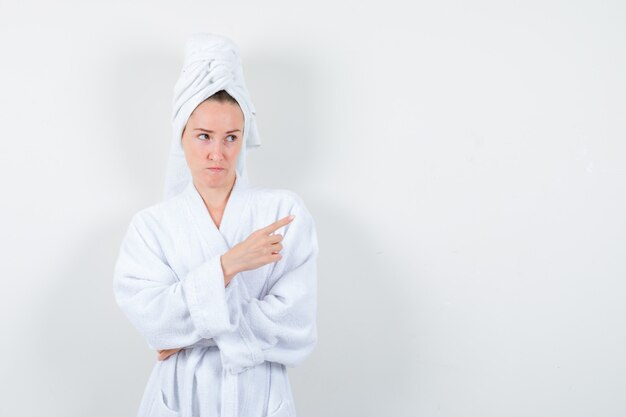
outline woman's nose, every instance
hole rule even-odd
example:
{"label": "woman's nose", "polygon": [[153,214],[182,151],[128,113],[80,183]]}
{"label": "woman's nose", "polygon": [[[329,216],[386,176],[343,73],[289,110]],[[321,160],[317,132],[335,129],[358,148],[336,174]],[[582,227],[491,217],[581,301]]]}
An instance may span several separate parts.
{"label": "woman's nose", "polygon": [[217,142],[213,144],[212,145],[209,150],[209,155],[208,155],[210,160],[218,160],[218,161],[223,159],[223,150],[222,146],[223,146],[219,141],[215,141]]}

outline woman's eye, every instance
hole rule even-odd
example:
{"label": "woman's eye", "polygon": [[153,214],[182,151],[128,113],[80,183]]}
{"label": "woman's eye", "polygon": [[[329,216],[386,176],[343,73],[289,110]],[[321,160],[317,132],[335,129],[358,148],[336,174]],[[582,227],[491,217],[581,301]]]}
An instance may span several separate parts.
{"label": "woman's eye", "polygon": [[203,136],[206,136],[208,140],[208,135],[206,134],[201,134],[197,136],[202,139]]}
{"label": "woman's eye", "polygon": [[236,140],[237,136],[233,135],[230,135],[226,138],[232,137],[233,139],[228,142],[232,142]]}

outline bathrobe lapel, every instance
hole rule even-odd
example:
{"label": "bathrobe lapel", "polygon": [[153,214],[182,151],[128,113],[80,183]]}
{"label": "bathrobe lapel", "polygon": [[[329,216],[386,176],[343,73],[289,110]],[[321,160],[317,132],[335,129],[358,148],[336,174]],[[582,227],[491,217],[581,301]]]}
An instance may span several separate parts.
{"label": "bathrobe lapel", "polygon": [[207,259],[220,255],[227,251],[234,245],[237,234],[242,223],[241,219],[247,209],[250,198],[249,185],[245,179],[236,174],[235,184],[227,201],[219,229],[215,224],[208,211],[200,194],[195,187],[192,181],[189,182],[185,190],[185,199],[187,203],[190,217],[199,232],[200,238],[207,252]]}
{"label": "bathrobe lapel", "polygon": [[[221,255],[226,252],[234,245],[238,243],[237,238],[241,225],[245,223],[244,219],[251,198],[250,187],[246,180],[236,173],[235,183],[227,202],[219,229],[215,224],[201,196],[191,180],[184,191],[184,200],[186,201],[190,219],[198,233],[200,241],[204,248],[203,252],[205,260]],[[238,390],[239,384],[238,380],[239,374],[228,372],[225,368],[222,372],[221,403],[221,417],[238,417],[239,394]]]}

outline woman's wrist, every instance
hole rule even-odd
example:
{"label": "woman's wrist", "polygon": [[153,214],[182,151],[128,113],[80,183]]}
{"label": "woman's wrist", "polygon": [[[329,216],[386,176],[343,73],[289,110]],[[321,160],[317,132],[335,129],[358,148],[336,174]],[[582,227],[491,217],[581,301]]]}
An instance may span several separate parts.
{"label": "woman's wrist", "polygon": [[229,283],[236,274],[238,272],[233,269],[229,261],[228,252],[222,255],[221,254],[220,260],[223,273],[224,276],[225,286],[229,284]]}

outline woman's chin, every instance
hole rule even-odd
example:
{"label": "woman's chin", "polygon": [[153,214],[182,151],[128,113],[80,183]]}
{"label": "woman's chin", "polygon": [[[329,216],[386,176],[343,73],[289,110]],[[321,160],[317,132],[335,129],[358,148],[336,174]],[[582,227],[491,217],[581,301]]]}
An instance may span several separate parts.
{"label": "woman's chin", "polygon": [[204,184],[208,187],[222,187],[228,184],[230,179],[228,170],[224,169],[224,170],[217,171],[208,169],[205,169],[202,176],[201,181]]}

